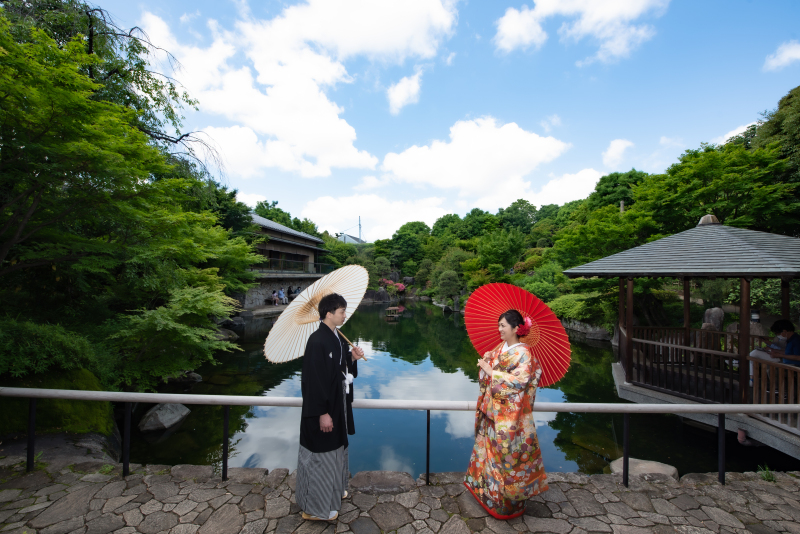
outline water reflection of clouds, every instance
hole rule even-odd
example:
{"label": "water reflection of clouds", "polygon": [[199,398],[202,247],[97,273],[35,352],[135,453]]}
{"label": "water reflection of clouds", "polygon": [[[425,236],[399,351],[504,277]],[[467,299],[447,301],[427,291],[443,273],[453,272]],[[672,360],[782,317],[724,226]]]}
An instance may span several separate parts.
{"label": "water reflection of clouds", "polygon": [[[432,365],[431,360],[426,360],[422,365],[413,365],[403,362],[402,372],[394,372],[383,382],[377,386],[380,398],[384,399],[403,400],[407,399],[420,400],[476,400],[479,391],[477,383],[473,382],[460,370],[453,373],[446,373]],[[431,411],[431,418],[446,418],[445,431],[454,438],[463,438],[472,437],[474,433],[474,412],[453,412]]]}
{"label": "water reflection of clouds", "polygon": [[391,446],[381,446],[380,465],[380,470],[389,471],[395,471],[413,473],[414,471],[410,459],[399,456]]}

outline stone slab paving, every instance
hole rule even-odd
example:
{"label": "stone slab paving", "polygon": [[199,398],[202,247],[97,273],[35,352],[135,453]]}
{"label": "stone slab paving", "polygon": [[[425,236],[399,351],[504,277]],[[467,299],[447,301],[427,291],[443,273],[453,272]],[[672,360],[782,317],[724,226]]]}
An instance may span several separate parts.
{"label": "stone slab paving", "polygon": [[207,466],[132,466],[132,474],[122,479],[120,467],[93,460],[72,465],[53,473],[43,469],[25,475],[23,457],[0,458],[0,466],[14,475],[0,484],[0,534],[369,534],[496,534],[541,533],[573,534],[596,533],[629,534],[652,533],[738,533],[771,534],[777,532],[800,533],[800,472],[776,473],[776,482],[765,482],[754,473],[728,474],[728,485],[718,485],[715,474],[688,474],[678,481],[663,475],[632,476],[629,489],[622,486],[620,475],[585,475],[549,473],[550,491],[528,501],[525,516],[508,521],[496,521],[480,507],[462,485],[463,473],[440,473],[431,475],[431,486],[402,472],[361,472],[352,477],[349,497],[345,499],[338,520],[332,522],[304,521],[294,497],[295,477],[286,469],[230,469],[230,479],[224,482]]}

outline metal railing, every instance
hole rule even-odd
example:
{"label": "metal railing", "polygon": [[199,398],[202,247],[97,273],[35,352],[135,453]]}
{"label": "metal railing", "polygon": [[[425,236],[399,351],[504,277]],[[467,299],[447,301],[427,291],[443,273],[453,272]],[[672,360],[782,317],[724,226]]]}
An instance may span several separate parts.
{"label": "metal railing", "polygon": [[[123,476],[129,476],[131,407],[133,402],[150,403],[173,403],[224,406],[223,437],[222,479],[227,481],[228,461],[229,419],[230,406],[302,407],[302,398],[283,397],[139,393],[0,387],[0,397],[29,398],[29,408],[27,470],[32,472],[34,465],[36,400],[42,398],[70,400],[121,402],[125,404],[122,451]],[[629,456],[630,414],[654,413],[658,414],[709,413],[718,415],[718,480],[725,485],[725,414],[800,414],[800,404],[791,405],[695,404],[626,404],[604,403],[564,403],[536,402],[532,411],[541,412],[593,413],[623,414],[623,483],[627,488],[629,480]],[[393,409],[427,411],[426,484],[430,482],[430,411],[475,411],[476,401],[385,400],[381,399],[359,399],[353,401],[353,409]]]}
{"label": "metal railing", "polygon": [[331,264],[307,262],[301,261],[277,259],[267,259],[250,270],[262,273],[280,273],[303,274],[327,274],[335,270],[335,266]]}

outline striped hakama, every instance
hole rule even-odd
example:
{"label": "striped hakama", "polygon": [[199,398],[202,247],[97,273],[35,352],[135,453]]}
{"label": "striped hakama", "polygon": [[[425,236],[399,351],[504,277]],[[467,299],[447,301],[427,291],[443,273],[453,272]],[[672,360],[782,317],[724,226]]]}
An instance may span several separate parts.
{"label": "striped hakama", "polygon": [[333,451],[322,453],[314,453],[300,445],[296,486],[296,501],[303,511],[313,516],[328,519],[330,512],[341,509],[342,496],[347,488],[349,472],[348,449],[343,446]]}

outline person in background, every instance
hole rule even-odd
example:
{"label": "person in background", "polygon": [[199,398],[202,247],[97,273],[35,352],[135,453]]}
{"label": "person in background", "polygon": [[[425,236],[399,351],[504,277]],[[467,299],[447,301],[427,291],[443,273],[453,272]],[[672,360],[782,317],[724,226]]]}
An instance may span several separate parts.
{"label": "person in background", "polygon": [[796,366],[800,366],[800,360],[786,358],[783,356],[791,356],[800,357],[800,336],[795,331],[795,327],[793,323],[786,319],[781,319],[774,322],[770,330],[775,333],[781,341],[785,341],[785,349],[768,347],[765,351],[774,358],[780,358],[783,364]]}
{"label": "person in background", "polygon": [[278,292],[278,297],[282,305],[283,304],[288,304],[288,299],[285,294],[283,288],[280,288]]}
{"label": "person in background", "polygon": [[279,298],[276,291],[273,290],[272,294],[272,298],[273,306],[277,306],[279,302]]}

